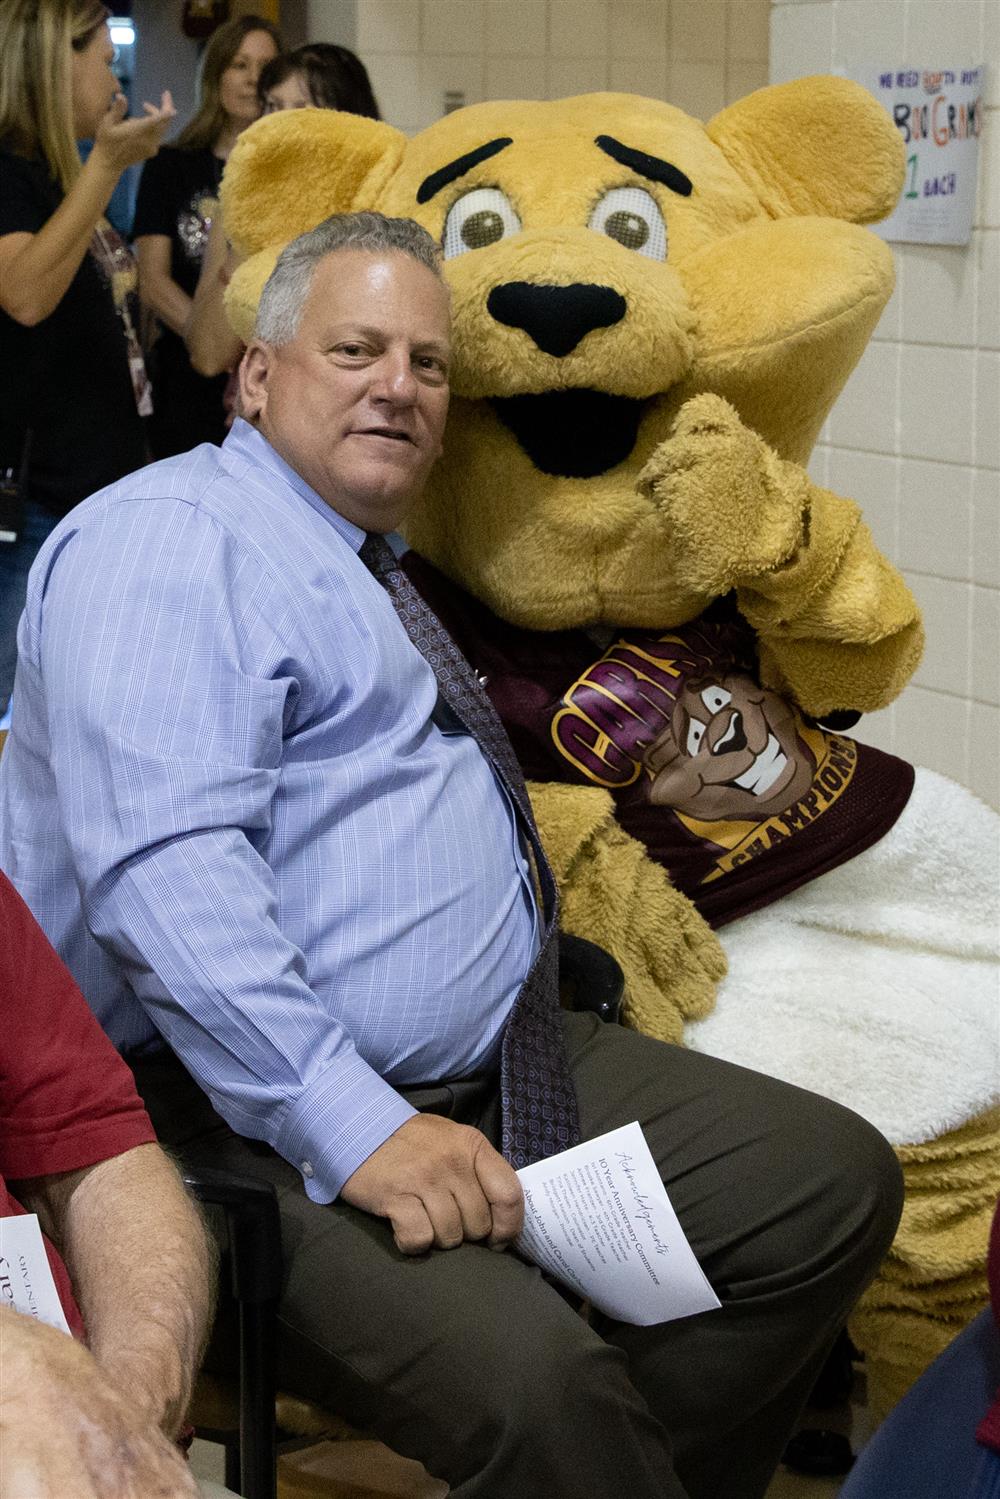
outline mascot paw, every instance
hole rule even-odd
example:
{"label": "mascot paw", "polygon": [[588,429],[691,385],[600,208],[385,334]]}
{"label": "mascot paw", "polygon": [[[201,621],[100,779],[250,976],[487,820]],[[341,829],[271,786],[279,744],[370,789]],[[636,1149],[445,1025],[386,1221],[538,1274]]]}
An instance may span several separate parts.
{"label": "mascot paw", "polygon": [[717,937],[689,900],[670,884],[661,867],[644,857],[635,869],[635,883],[630,897],[636,915],[633,935],[641,951],[633,963],[633,982],[627,982],[622,1016],[629,1026],[664,1040],[680,1041],[684,1023],[704,1017],[714,1006],[717,985],[727,972],[727,960]]}
{"label": "mascot paw", "polygon": [[743,424],[733,407],[720,396],[704,394],[688,399],[677,414],[669,436],[657,447],[638,478],[639,491],[664,515],[672,539],[670,567],[687,586],[714,597],[789,563],[802,539],[808,482],[805,472],[782,462],[763,440]]}
{"label": "mascot paw", "polygon": [[726,960],[715,935],[689,901],[672,886],[663,868],[649,859],[643,846],[619,827],[608,791],[548,783],[528,784],[537,821],[560,888],[563,929],[601,945],[617,959],[625,975],[624,1022],[631,1026],[664,1041],[680,1041],[686,1021],[704,1016],[713,1006],[716,985],[725,972]]}

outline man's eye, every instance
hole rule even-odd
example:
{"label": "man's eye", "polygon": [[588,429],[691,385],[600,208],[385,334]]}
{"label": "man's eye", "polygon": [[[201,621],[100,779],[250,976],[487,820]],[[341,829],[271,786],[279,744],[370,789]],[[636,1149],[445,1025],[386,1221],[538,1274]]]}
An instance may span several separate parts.
{"label": "man's eye", "polygon": [[443,361],[432,356],[428,356],[415,359],[414,364],[417,373],[436,383],[445,383],[448,378],[448,369]]}
{"label": "man's eye", "polygon": [[600,199],[590,217],[588,227],[613,239],[627,248],[647,257],[662,261],[667,259],[667,234],[666,225],[659,207],[651,195],[639,186],[612,189]]}
{"label": "man's eye", "polygon": [[522,223],[504,192],[494,188],[478,188],[466,193],[451,206],[445,222],[442,244],[443,255],[447,260],[468,251],[486,247],[520,231]]}

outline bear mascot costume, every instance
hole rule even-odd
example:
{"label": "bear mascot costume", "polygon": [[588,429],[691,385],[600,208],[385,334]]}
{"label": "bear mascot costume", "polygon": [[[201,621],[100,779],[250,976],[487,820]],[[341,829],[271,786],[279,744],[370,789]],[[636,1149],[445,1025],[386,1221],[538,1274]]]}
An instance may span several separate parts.
{"label": "bear mascot costume", "polygon": [[227,295],[233,325],[249,339],[259,292],[282,247],[332,213],[368,209],[418,219],[440,244],[454,309],[452,405],[443,455],[407,528],[408,571],[484,679],[520,757],[563,898],[564,926],[609,948],[626,972],[625,1023],[827,1093],[871,1119],[896,1145],[907,1179],[906,1213],[894,1248],[851,1325],[868,1358],[873,1403],[882,1411],[986,1300],[985,1243],[1000,1182],[997,981],[997,824],[994,815],[961,787],[852,739],[847,730],[902,691],[922,650],[920,615],[902,579],[876,549],[856,504],[813,483],[805,467],[826,415],[863,350],[892,289],[891,253],[865,226],[890,212],[902,184],[902,144],[888,114],[856,84],[822,76],[759,90],[703,124],[665,103],[622,94],[471,105],[410,138],[381,121],[310,109],[261,120],[239,138],[221,190],[227,231],[242,259]]}

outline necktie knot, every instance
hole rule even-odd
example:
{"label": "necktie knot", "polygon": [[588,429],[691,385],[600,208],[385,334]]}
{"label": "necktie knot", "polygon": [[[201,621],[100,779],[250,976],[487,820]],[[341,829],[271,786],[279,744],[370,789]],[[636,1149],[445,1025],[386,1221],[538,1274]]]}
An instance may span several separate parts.
{"label": "necktie knot", "polygon": [[359,550],[359,557],[380,582],[384,583],[389,574],[399,568],[398,559],[382,533],[368,532]]}

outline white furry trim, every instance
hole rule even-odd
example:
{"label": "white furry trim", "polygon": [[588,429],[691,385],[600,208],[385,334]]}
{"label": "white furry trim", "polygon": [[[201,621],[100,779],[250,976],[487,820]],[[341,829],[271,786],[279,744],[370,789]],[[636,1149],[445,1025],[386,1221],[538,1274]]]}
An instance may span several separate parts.
{"label": "white furry trim", "polygon": [[1000,1099],[1000,818],[965,789],[929,770],[917,770],[913,794],[896,824],[875,846],[762,911],[730,924],[719,933],[731,965],[711,1015],[687,1027],[684,1040],[692,1048],[772,1074],[841,1101],[871,1121],[895,1144],[924,1142],[968,1120]]}

